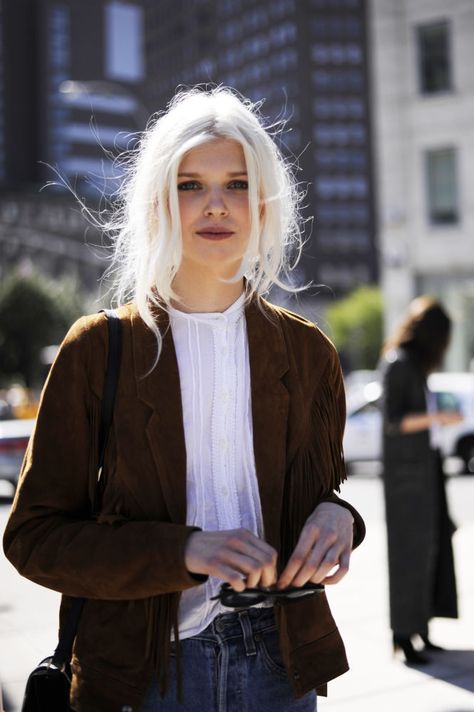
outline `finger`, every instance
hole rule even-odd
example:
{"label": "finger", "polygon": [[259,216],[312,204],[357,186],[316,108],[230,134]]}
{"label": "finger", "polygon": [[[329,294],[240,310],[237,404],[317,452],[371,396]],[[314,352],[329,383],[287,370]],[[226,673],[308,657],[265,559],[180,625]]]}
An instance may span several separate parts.
{"label": "finger", "polygon": [[275,584],[277,576],[277,570],[276,566],[277,562],[277,556],[275,552],[268,564],[263,566],[259,571],[251,572],[247,579],[247,587],[252,588],[258,586],[265,587],[269,587]]}
{"label": "finger", "polygon": [[242,592],[247,586],[245,577],[234,569],[227,567],[222,567],[220,570],[219,578],[230,585],[234,590],[238,592]]}
{"label": "finger", "polygon": [[240,529],[232,532],[232,536],[229,541],[229,544],[238,551],[251,556],[261,561],[265,565],[275,557],[277,556],[276,550],[267,543],[257,537],[251,531],[244,529]]}
{"label": "finger", "polygon": [[259,552],[263,558],[262,561],[266,562],[271,561],[277,557],[277,551],[265,541],[259,538],[250,532],[246,532],[250,535],[246,541],[246,544],[254,549],[254,550]]}
{"label": "finger", "polygon": [[278,581],[277,586],[280,589],[287,588],[304,564],[309,553],[312,549],[320,534],[319,528],[313,525],[305,525],[299,539],[296,547]]}
{"label": "finger", "polygon": [[230,545],[237,551],[257,562],[259,567],[254,567],[248,572],[247,583],[248,588],[255,587],[259,584],[263,586],[270,586],[275,583],[276,577],[277,553],[275,549],[262,540],[257,537],[247,530],[237,530],[231,540]]}
{"label": "finger", "polygon": [[321,546],[316,546],[309,556],[304,564],[291,583],[294,586],[302,586],[310,580],[319,583],[329,574],[334,567],[338,565],[341,553],[340,549],[336,547],[332,547],[327,550]]}
{"label": "finger", "polygon": [[271,585],[275,577],[276,565],[276,561],[274,556],[270,557],[266,555],[267,564],[266,567],[262,561],[239,553],[233,550],[226,549],[221,551],[211,570],[211,575],[215,576],[219,578],[224,578],[223,571],[229,572],[234,572],[240,579],[244,581],[245,587],[250,588],[256,587],[260,581],[262,576],[262,571],[265,571],[264,581],[262,585]]}
{"label": "finger", "polygon": [[262,569],[260,581],[260,585],[264,587],[271,587],[276,583],[277,579],[277,556],[275,552],[271,565],[266,566]]}
{"label": "finger", "polygon": [[351,552],[349,551],[342,555],[337,569],[334,573],[330,575],[325,577],[322,581],[316,581],[319,583],[331,585],[338,583],[349,571],[349,564]]}

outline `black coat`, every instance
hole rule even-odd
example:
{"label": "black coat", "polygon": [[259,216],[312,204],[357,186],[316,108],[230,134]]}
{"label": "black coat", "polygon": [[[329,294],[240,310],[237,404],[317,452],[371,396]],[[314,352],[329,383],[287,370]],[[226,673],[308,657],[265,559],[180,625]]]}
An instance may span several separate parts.
{"label": "black coat", "polygon": [[384,428],[383,435],[384,481],[388,546],[391,627],[398,635],[427,634],[428,622],[432,616],[457,617],[457,598],[451,538],[454,529],[448,514],[441,458],[438,451],[431,447],[429,429],[410,434],[400,433],[400,423],[405,415],[427,412],[425,378],[404,349],[388,353],[383,362],[384,398],[383,402]]}

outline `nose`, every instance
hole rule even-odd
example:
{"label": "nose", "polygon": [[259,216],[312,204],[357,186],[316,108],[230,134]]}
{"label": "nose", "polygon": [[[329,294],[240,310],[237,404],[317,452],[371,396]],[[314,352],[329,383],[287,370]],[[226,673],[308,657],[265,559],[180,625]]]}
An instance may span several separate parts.
{"label": "nose", "polygon": [[228,215],[228,210],[224,198],[223,191],[219,189],[209,191],[209,196],[205,208],[205,216],[219,216]]}

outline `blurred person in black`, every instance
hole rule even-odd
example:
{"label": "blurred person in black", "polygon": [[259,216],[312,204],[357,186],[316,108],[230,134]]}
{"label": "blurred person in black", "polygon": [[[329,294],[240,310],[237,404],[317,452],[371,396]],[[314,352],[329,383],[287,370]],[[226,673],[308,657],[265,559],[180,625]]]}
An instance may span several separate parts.
{"label": "blurred person in black", "polygon": [[[450,340],[451,320],[442,305],[433,299],[423,296],[414,300],[395,332],[385,343],[382,354],[382,368],[384,388],[383,429],[384,484],[388,543],[390,614],[394,650],[402,650],[407,662],[413,664],[427,664],[431,658],[425,653],[442,649],[429,640],[428,621],[435,616],[456,618],[458,614],[455,574],[451,539],[454,529],[448,511],[439,442],[440,428],[459,422],[463,418],[458,412],[438,410],[435,397],[427,385],[427,375],[440,368]],[[414,648],[412,639],[418,635],[424,643],[424,651]]]}

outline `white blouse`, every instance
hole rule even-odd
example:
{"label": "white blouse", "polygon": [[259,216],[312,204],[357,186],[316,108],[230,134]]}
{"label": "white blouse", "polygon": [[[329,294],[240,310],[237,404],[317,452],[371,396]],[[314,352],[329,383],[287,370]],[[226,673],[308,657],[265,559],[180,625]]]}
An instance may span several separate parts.
{"label": "white blouse", "polygon": [[[243,527],[263,538],[263,521],[254,459],[248,343],[244,311],[244,292],[224,313],[185,313],[173,308],[169,309],[171,327],[179,369],[187,463],[187,523],[208,531],[225,530]],[[210,598],[217,593],[222,581],[211,576],[206,583],[183,592],[179,613],[179,636],[184,639],[200,633],[218,613],[231,611]]]}

